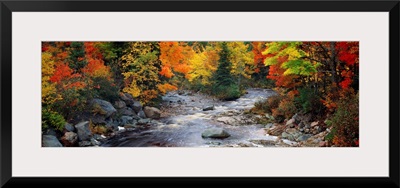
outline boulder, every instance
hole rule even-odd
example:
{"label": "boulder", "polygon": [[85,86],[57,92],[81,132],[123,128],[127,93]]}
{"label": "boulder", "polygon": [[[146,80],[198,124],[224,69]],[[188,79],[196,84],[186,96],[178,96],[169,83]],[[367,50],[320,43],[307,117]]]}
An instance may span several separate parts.
{"label": "boulder", "polygon": [[86,122],[81,122],[76,125],[75,126],[75,127],[77,130],[78,137],[79,141],[85,141],[90,140],[91,136],[92,138],[92,133],[89,126],[89,121],[84,121]]}
{"label": "boulder", "polygon": [[161,111],[158,109],[154,107],[145,106],[143,110],[146,116],[147,117],[149,118],[156,119],[160,118],[161,114]]}
{"label": "boulder", "polygon": [[110,102],[104,100],[98,99],[94,99],[91,101],[91,105],[92,113],[96,114],[100,114],[104,116],[105,116],[105,118],[109,117],[115,113],[117,111]]}
{"label": "boulder", "polygon": [[55,137],[57,137],[58,136],[56,131],[52,128],[51,127],[47,129],[42,133],[45,135],[51,135]]}
{"label": "boulder", "polygon": [[131,105],[132,109],[137,113],[138,113],[142,110],[142,106],[140,102],[135,100],[134,100],[132,104]]}
{"label": "boulder", "polygon": [[67,122],[64,126],[64,129],[68,132],[74,132],[75,131],[75,127],[72,125],[68,123]]}
{"label": "boulder", "polygon": [[124,116],[131,116],[136,115],[134,111],[130,108],[129,107],[125,107],[125,108],[120,110],[120,114]]}
{"label": "boulder", "polygon": [[281,138],[287,139],[292,141],[296,141],[297,138],[301,136],[301,134],[297,129],[293,128],[289,128],[284,132],[283,132],[281,136],[283,137]]}
{"label": "boulder", "polygon": [[116,101],[115,100],[114,106],[119,109],[122,109],[126,107],[126,103],[124,101],[120,100]]}
{"label": "boulder", "polygon": [[215,110],[215,107],[213,106],[208,106],[204,108],[203,107],[203,111],[206,111]]}
{"label": "boulder", "polygon": [[230,134],[226,132],[226,131],[221,128],[210,128],[212,129],[207,129],[202,133],[202,137],[205,138],[219,138],[221,139],[226,138],[230,136]]}
{"label": "boulder", "polygon": [[90,141],[93,146],[97,146],[101,144],[99,141],[93,138],[91,138]]}
{"label": "boulder", "polygon": [[63,145],[67,147],[76,146],[78,139],[78,135],[76,133],[72,132],[66,132],[62,138],[61,139],[61,143],[62,141]]}
{"label": "boulder", "polygon": [[56,137],[52,135],[43,135],[42,138],[42,147],[62,147],[62,145],[57,138],[58,137]]}

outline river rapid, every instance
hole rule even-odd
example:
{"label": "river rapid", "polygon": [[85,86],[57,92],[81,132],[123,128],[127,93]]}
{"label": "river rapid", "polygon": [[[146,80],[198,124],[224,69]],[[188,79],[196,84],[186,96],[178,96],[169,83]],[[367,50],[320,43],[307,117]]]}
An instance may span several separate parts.
{"label": "river rapid", "polygon": [[[149,126],[121,132],[101,145],[107,147],[276,147],[282,140],[275,136],[269,136],[265,131],[265,125],[257,124],[257,116],[244,112],[252,108],[257,101],[264,100],[276,93],[272,90],[268,89],[248,89],[246,94],[234,101],[220,101],[203,94],[187,91],[178,93],[177,91],[167,93],[163,98],[161,108],[162,114],[160,120],[152,120]],[[222,139],[202,138],[202,132],[210,128],[222,128],[232,136]],[[288,145],[293,144],[288,141],[283,140],[283,144]],[[203,111],[208,107],[213,107],[213,110]]]}

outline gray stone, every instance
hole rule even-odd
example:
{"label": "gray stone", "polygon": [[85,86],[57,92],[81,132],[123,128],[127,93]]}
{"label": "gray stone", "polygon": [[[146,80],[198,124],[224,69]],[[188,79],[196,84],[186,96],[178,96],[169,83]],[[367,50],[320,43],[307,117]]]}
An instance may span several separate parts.
{"label": "gray stone", "polygon": [[51,128],[46,129],[43,134],[46,135],[51,135],[55,137],[57,137],[58,136],[56,132],[53,128],[49,127]]}
{"label": "gray stone", "polygon": [[228,125],[232,125],[236,123],[237,121],[237,120],[231,117],[227,117],[223,116],[225,117],[220,117],[216,119],[216,121],[221,122]]}
{"label": "gray stone", "polygon": [[106,118],[109,117],[114,114],[117,110],[113,107],[111,103],[107,101],[99,99],[94,99],[91,101],[91,105],[92,111],[94,114],[100,114],[106,117]]}
{"label": "gray stone", "polygon": [[142,119],[138,120],[137,124],[142,125],[147,124],[151,122],[151,119],[145,118],[147,119]]}
{"label": "gray stone", "polygon": [[291,119],[286,122],[286,126],[289,126],[295,123],[295,119]]}
{"label": "gray stone", "polygon": [[77,130],[78,137],[80,141],[83,141],[90,140],[91,136],[92,138],[92,133],[89,126],[89,121],[84,121],[86,122],[81,122],[76,125],[75,126],[75,127]]}
{"label": "gray stone", "polygon": [[120,110],[120,114],[124,116],[131,116],[136,115],[134,111],[130,108],[129,107],[125,107],[125,108]]}
{"label": "gray stone", "polygon": [[226,132],[226,131],[221,128],[209,128],[211,129],[207,129],[202,133],[202,137],[205,138],[226,138],[230,136],[230,134]]}
{"label": "gray stone", "polygon": [[136,126],[135,124],[126,124],[125,123],[124,128],[128,129],[132,129],[137,127]]}
{"label": "gray stone", "polygon": [[75,131],[75,127],[72,125],[68,123],[66,123],[64,127],[64,129],[68,132],[74,132]]}
{"label": "gray stone", "polygon": [[123,126],[126,124],[132,123],[134,119],[132,118],[134,117],[128,116],[121,116],[120,121],[121,119],[120,125]]}
{"label": "gray stone", "polygon": [[154,119],[159,119],[161,115],[161,111],[158,109],[154,107],[145,106],[143,110],[146,116],[146,117]]}
{"label": "gray stone", "polygon": [[126,107],[126,103],[124,101],[120,100],[116,101],[115,100],[114,106],[119,109],[122,109]]}
{"label": "gray stone", "polygon": [[265,128],[270,128],[275,124],[271,123],[269,123],[265,125]]}
{"label": "gray stone", "polygon": [[215,110],[215,107],[213,106],[208,106],[204,108],[203,107],[203,111],[206,111]]}
{"label": "gray stone", "polygon": [[138,114],[139,117],[142,118],[147,118],[143,110],[140,110]]}
{"label": "gray stone", "polygon": [[92,146],[92,142],[90,141],[82,141],[77,144],[81,147],[85,147]]}
{"label": "gray stone", "polygon": [[76,133],[72,132],[66,132],[62,138],[61,139],[61,143],[62,141],[63,145],[67,147],[76,146],[78,139],[78,135]]}
{"label": "gray stone", "polygon": [[140,102],[135,100],[134,100],[131,106],[136,113],[138,113],[142,110],[142,106]]}
{"label": "gray stone", "polygon": [[297,138],[296,141],[300,142],[301,141],[305,141],[311,137],[313,135],[307,134],[303,135],[302,135]]}
{"label": "gray stone", "polygon": [[62,145],[56,137],[52,135],[43,135],[42,138],[42,147],[62,147]]}

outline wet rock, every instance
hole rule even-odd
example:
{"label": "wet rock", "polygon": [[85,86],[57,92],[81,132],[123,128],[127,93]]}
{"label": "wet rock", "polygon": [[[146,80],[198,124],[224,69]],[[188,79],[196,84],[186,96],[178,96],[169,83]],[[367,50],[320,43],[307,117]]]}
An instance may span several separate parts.
{"label": "wet rock", "polygon": [[133,117],[129,116],[121,116],[120,120],[120,124],[118,125],[123,126],[127,124],[133,124],[134,122],[134,121]]}
{"label": "wet rock", "polygon": [[299,124],[301,121],[300,115],[298,115],[297,113],[291,118],[295,120],[295,122],[293,123]]}
{"label": "wet rock", "polygon": [[154,119],[159,119],[161,115],[161,111],[158,109],[154,107],[145,106],[143,110],[146,116],[146,117]]}
{"label": "wet rock", "polygon": [[117,131],[118,129],[118,125],[121,124],[117,121],[114,121],[110,122],[105,125],[107,129],[113,131]]}
{"label": "wet rock", "polygon": [[136,125],[134,124],[126,124],[125,123],[124,128],[128,129],[132,129],[136,128]]}
{"label": "wet rock", "polygon": [[117,101],[116,100],[114,104],[115,108],[122,109],[126,107],[126,103],[124,101],[120,100]]}
{"label": "wet rock", "polygon": [[61,143],[62,142],[64,146],[69,147],[76,146],[76,145],[78,141],[78,135],[76,133],[72,132],[66,132],[61,139]]}
{"label": "wet rock", "polygon": [[92,133],[89,127],[89,121],[85,121],[85,122],[78,123],[75,127],[77,129],[78,139],[81,141],[91,140],[89,139],[92,137]]}
{"label": "wet rock", "polygon": [[228,125],[232,125],[236,123],[237,121],[237,120],[231,117],[220,117],[216,119],[216,121],[221,122]]}
{"label": "wet rock", "polygon": [[207,129],[202,133],[202,137],[205,138],[222,138],[220,139],[226,138],[230,136],[230,134],[226,132],[226,131],[221,128],[210,128],[212,129]]}
{"label": "wet rock", "polygon": [[213,106],[208,106],[204,108],[203,107],[203,111],[206,111],[215,110],[215,107]]}
{"label": "wet rock", "polygon": [[43,135],[42,138],[42,147],[62,147],[62,145],[57,138],[58,137],[56,137],[52,135]]}
{"label": "wet rock", "polygon": [[72,125],[68,123],[67,122],[64,126],[64,130],[66,130],[66,132],[74,132],[75,131],[75,127]]}
{"label": "wet rock", "polygon": [[274,124],[273,123],[269,123],[265,125],[265,128],[269,128],[273,127]]}
{"label": "wet rock", "polygon": [[93,99],[91,102],[91,107],[92,113],[96,114],[100,114],[106,117],[106,118],[109,117],[114,114],[117,110],[113,107],[111,103],[107,101],[99,99]]}
{"label": "wet rock", "polygon": [[180,95],[184,95],[185,93],[185,91],[181,90],[180,89],[177,93]]}

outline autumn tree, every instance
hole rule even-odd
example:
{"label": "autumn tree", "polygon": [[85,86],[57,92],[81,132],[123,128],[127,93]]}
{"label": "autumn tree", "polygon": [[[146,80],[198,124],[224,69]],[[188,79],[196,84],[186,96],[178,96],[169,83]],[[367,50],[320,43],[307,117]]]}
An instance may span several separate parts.
{"label": "autumn tree", "polygon": [[133,96],[139,99],[144,104],[148,103],[159,96],[159,86],[161,82],[159,78],[159,73],[161,70],[161,63],[158,58],[159,52],[158,42],[130,42],[129,47],[121,58],[122,67],[125,85],[122,91],[129,93]]}
{"label": "autumn tree", "polygon": [[250,50],[249,52],[249,44],[245,44],[244,42],[229,42],[228,44],[227,42],[228,48],[229,52],[230,50],[229,56],[229,60],[232,64],[231,73],[237,80],[237,84],[240,88],[241,82],[243,78],[250,79],[252,74],[253,74],[255,67],[253,63],[254,55]]}

